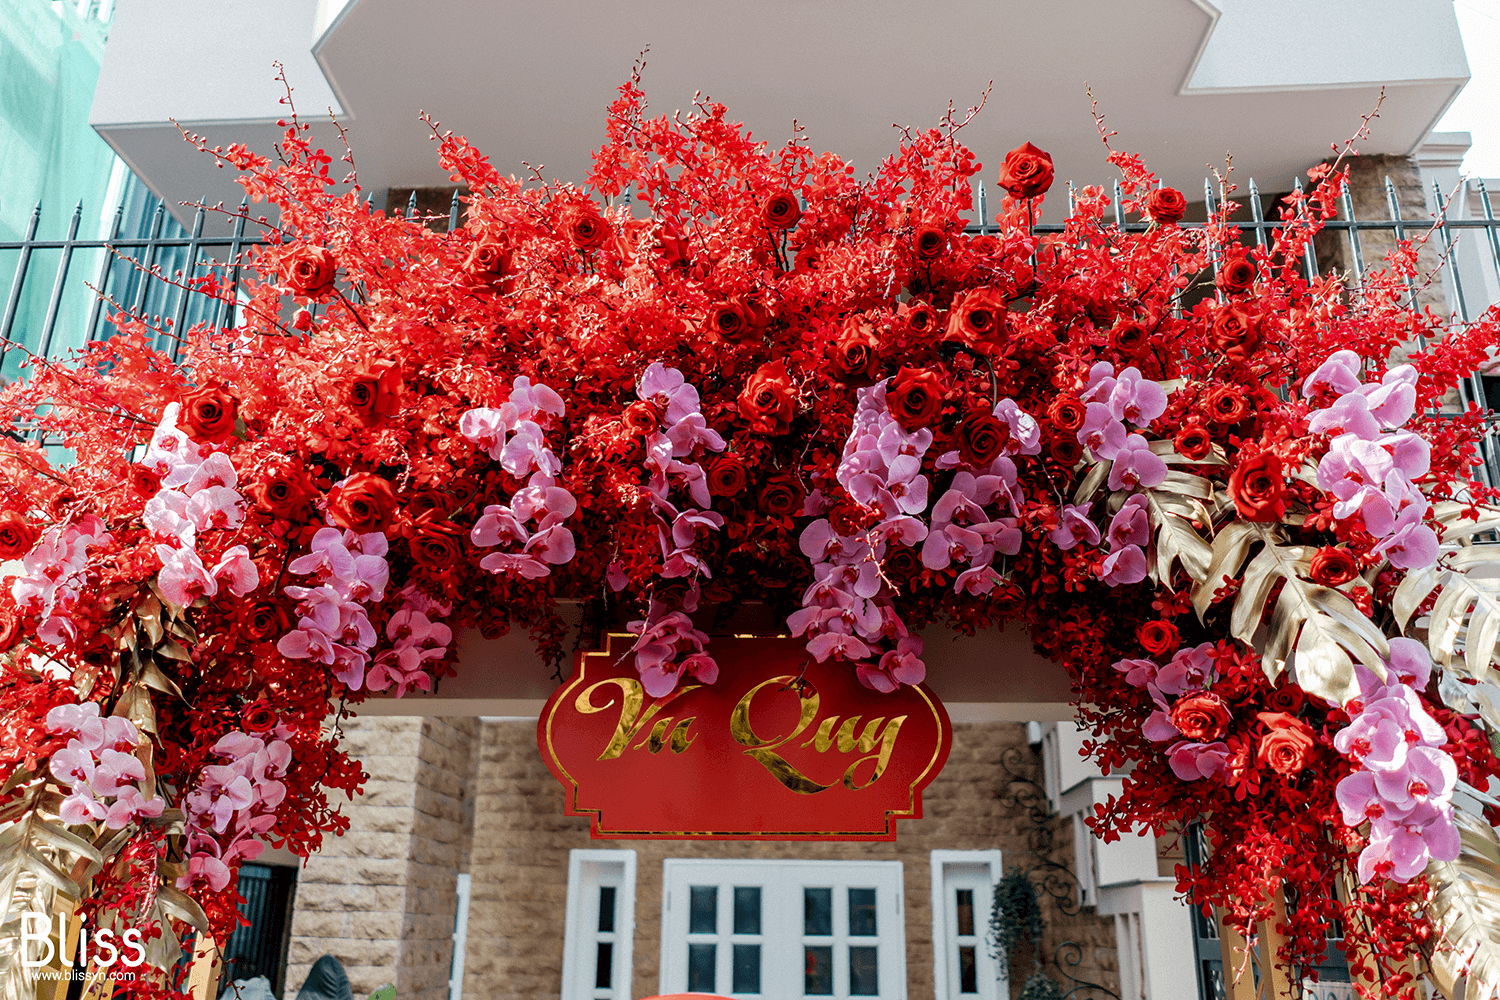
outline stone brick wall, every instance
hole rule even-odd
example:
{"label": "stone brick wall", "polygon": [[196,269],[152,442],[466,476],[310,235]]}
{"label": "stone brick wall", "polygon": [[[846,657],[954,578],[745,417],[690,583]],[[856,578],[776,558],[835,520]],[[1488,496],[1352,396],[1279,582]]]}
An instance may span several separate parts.
{"label": "stone brick wall", "polygon": [[[914,999],[932,995],[930,851],[1000,848],[1005,864],[1029,866],[1038,860],[1028,854],[1029,812],[1000,800],[1008,777],[1001,765],[1002,754],[1016,750],[1039,778],[1040,762],[1025,742],[1025,725],[1010,723],[956,725],[951,760],[924,795],[926,819],[901,821],[895,843],[801,843],[590,841],[586,819],[563,817],[563,793],[540,760],[532,721],[485,722],[479,738],[464,996],[489,999],[557,997],[560,990],[569,849],[578,848],[625,848],[637,851],[636,921],[633,996],[656,993],[659,969],[662,862],[667,857],[855,859],[903,861],[909,994]],[[1075,974],[1117,991],[1112,923],[1086,910],[1070,919],[1048,905],[1049,943],[1072,939],[1083,947]],[[1054,833],[1056,859],[1071,858],[1071,824],[1061,824]]]}
{"label": "stone brick wall", "polygon": [[291,932],[285,995],[294,996],[314,960],[327,952],[345,964],[355,996],[365,996],[386,982],[394,982],[403,1000],[442,1000],[446,997],[456,899],[456,878],[461,858],[471,749],[478,730],[478,720],[407,717],[379,717],[354,719],[344,726],[345,744],[371,776],[362,795],[343,807],[352,827],[343,838],[330,838],[299,874]]}

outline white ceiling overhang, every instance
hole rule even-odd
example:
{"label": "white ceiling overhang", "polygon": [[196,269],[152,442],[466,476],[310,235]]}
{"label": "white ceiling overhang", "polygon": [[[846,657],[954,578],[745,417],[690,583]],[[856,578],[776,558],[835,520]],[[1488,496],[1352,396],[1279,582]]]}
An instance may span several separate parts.
{"label": "white ceiling overhang", "polygon": [[[1138,152],[1169,182],[1194,195],[1209,167],[1233,153],[1236,172],[1274,192],[1356,130],[1385,87],[1385,100],[1361,151],[1406,154],[1418,144],[1469,77],[1450,0],[1025,0],[950,0],[941,4],[891,0],[761,0],[755,4],[649,0],[529,4],[508,0],[450,0],[438,5],[404,0],[267,0],[249,5],[203,4],[185,0],[141,0],[121,6],[106,57],[91,121],[134,169],[168,200],[239,199],[231,177],[185,145],[170,118],[222,145],[237,140],[269,152],[284,113],[271,62],[285,62],[304,119],[337,115],[348,127],[365,189],[446,184],[419,112],[425,110],[489,154],[500,169],[522,175],[524,162],[545,165],[545,176],[581,182],[604,135],[605,108],[649,45],[643,86],[658,113],[690,106],[696,92],[723,103],[760,138],[780,145],[800,122],[816,151],[833,150],[868,172],[898,145],[894,125],[935,125],[951,101],[962,110],[994,83],[986,108],[962,133],[992,181],[1005,151],[1028,140],[1053,153],[1059,177],[1094,183],[1111,178],[1085,93],[1090,86],[1121,148]],[[318,140],[333,145],[338,137],[325,125]],[[235,38],[230,49],[203,38]]]}

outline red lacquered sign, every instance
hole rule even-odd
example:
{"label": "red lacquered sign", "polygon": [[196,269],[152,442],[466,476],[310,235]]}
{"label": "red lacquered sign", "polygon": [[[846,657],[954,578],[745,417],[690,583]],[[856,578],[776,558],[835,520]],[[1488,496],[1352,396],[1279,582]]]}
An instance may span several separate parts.
{"label": "red lacquered sign", "polygon": [[711,649],[721,673],[715,684],[701,685],[689,678],[670,695],[655,700],[645,693],[627,652],[636,637],[612,633],[604,651],[580,653],[573,676],[550,697],[538,722],[538,742],[548,767],[565,788],[566,814],[589,816],[594,839],[666,839],[895,840],[897,818],[921,818],[921,791],[939,773],[951,749],[951,724],[941,703],[924,685],[884,694],[862,687],[849,663],[813,663],[802,641],[790,638],[714,637]]}

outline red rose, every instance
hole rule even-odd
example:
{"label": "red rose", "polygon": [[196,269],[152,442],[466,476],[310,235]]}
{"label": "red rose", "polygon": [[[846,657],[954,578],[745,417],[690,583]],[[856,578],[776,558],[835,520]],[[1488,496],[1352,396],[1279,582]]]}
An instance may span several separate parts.
{"label": "red rose", "polygon": [[790,190],[783,190],[770,195],[762,205],[761,215],[766,226],[773,230],[787,230],[796,225],[802,214],[796,195]]}
{"label": "red rose", "polygon": [[914,228],[912,240],[917,259],[930,260],[940,255],[947,246],[947,233],[945,227],[932,223],[921,223]]}
{"label": "red rose", "polygon": [[1325,546],[1318,549],[1311,559],[1309,577],[1317,584],[1327,587],[1337,587],[1349,582],[1358,575],[1358,566],[1354,555],[1348,549]]}
{"label": "red rose", "polygon": [[1212,438],[1206,427],[1196,422],[1189,422],[1183,424],[1175,436],[1174,447],[1178,454],[1192,460],[1200,460],[1208,456],[1212,448]]}
{"label": "red rose", "polygon": [[903,545],[890,545],[884,560],[884,572],[890,579],[901,582],[909,580],[924,571],[917,550]]}
{"label": "red rose", "polygon": [[401,528],[400,532],[404,537],[411,538],[422,521],[426,520],[446,518],[452,511],[450,495],[435,489],[424,488],[416,491],[406,498],[400,513]]}
{"label": "red rose", "polygon": [[865,527],[865,510],[857,504],[851,503],[843,503],[836,506],[828,512],[828,519],[834,531],[843,536],[850,536]]}
{"label": "red rose", "polygon": [[739,410],[753,432],[766,435],[786,434],[795,411],[796,391],[784,361],[776,360],[762,365],[746,382],[738,398]]}
{"label": "red rose", "polygon": [[896,317],[911,333],[919,335],[927,334],[935,328],[937,320],[936,313],[931,306],[919,299],[913,299],[908,302],[898,305]]}
{"label": "red rose", "polygon": [[213,442],[223,441],[235,430],[237,416],[237,400],[220,385],[207,385],[195,390],[184,397],[182,403],[182,415],[186,428],[195,439]]}
{"label": "red rose", "polygon": [[715,306],[710,314],[710,329],[722,340],[729,343],[742,343],[750,327],[744,307],[737,301],[728,301]]}
{"label": "red rose", "polygon": [[1204,400],[1204,407],[1211,422],[1222,424],[1235,424],[1245,419],[1248,413],[1248,407],[1242,390],[1229,386],[1218,386],[1207,394]]}
{"label": "red rose", "polygon": [[867,383],[872,381],[879,366],[876,340],[871,324],[859,317],[850,317],[845,323],[838,339],[829,346],[828,355],[834,377],[845,383]]}
{"label": "red rose", "polygon": [[706,474],[709,491],[712,496],[731,497],[738,495],[746,486],[748,477],[747,472],[741,459],[736,455],[727,453],[716,456],[709,464]]}
{"label": "red rose", "polygon": [[602,245],[609,237],[612,231],[608,222],[601,217],[592,202],[580,204],[576,203],[563,209],[559,216],[559,224],[562,231],[579,250],[592,250]]}
{"label": "red rose", "polygon": [[626,407],[622,417],[623,422],[632,435],[643,436],[654,433],[660,429],[661,414],[656,405],[647,400],[637,400]]}
{"label": "red rose", "polygon": [[759,509],[768,515],[776,517],[793,516],[800,513],[803,505],[803,491],[797,480],[788,473],[782,473],[774,476],[763,485],[758,492],[757,498]]}
{"label": "red rose", "polygon": [[414,561],[432,575],[440,577],[447,576],[464,558],[464,541],[469,531],[463,526],[445,517],[429,514],[416,522],[410,544],[410,551]]}
{"label": "red rose", "polygon": [[15,646],[22,636],[22,619],[18,609],[7,594],[5,599],[0,602],[0,652],[8,651]]}
{"label": "red rose", "polygon": [[910,432],[929,426],[937,417],[941,409],[945,389],[939,373],[929,369],[920,369],[904,366],[887,384],[887,405],[892,415],[905,431]]}
{"label": "red rose", "polygon": [[968,242],[968,247],[971,253],[980,256],[990,256],[996,254],[1000,251],[1000,243],[993,235],[983,234],[972,238]]}
{"label": "red rose", "polygon": [[1175,189],[1163,187],[1150,192],[1146,201],[1146,213],[1159,225],[1174,225],[1184,217],[1187,205],[1185,197]]}
{"label": "red rose", "polygon": [[800,248],[795,255],[794,264],[794,271],[800,273],[811,273],[821,270],[823,251],[818,245],[808,245]]}
{"label": "red rose", "polygon": [[1220,696],[1211,692],[1201,692],[1180,698],[1170,711],[1170,719],[1186,739],[1198,742],[1209,742],[1222,738],[1232,717]]}
{"label": "red rose", "polygon": [[1071,394],[1065,394],[1055,398],[1048,408],[1047,418],[1058,430],[1071,433],[1075,432],[1081,428],[1086,418],[1086,406],[1078,397]]}
{"label": "red rose", "polygon": [[365,427],[370,427],[397,413],[400,407],[400,394],[403,382],[401,367],[390,359],[377,359],[367,364],[358,372],[347,390],[346,401],[355,420]]}
{"label": "red rose", "polygon": [[1053,163],[1049,154],[1028,143],[1007,153],[997,181],[1014,198],[1030,198],[1044,193],[1049,189],[1053,179]]}
{"label": "red rose", "polygon": [[132,490],[139,496],[147,498],[154,497],[160,490],[161,477],[154,471],[139,463],[133,463],[129,468],[129,472]]}
{"label": "red rose", "polygon": [[268,470],[250,487],[250,495],[260,507],[276,517],[290,519],[295,518],[304,504],[316,495],[316,488],[304,471],[287,465]]}
{"label": "red rose", "polygon": [[1257,755],[1259,761],[1278,773],[1290,777],[1298,774],[1309,764],[1307,759],[1315,744],[1312,730],[1306,723],[1285,712],[1257,713],[1257,718],[1267,727],[1267,731],[1260,739]]}
{"label": "red rose", "polygon": [[1154,657],[1163,657],[1175,651],[1180,646],[1180,638],[1177,628],[1169,622],[1159,620],[1144,623],[1138,629],[1137,636],[1141,647]]}
{"label": "red rose", "polygon": [[390,483],[376,474],[356,471],[334,486],[328,496],[328,512],[338,527],[361,534],[385,531],[389,526],[396,508],[396,502]]}
{"label": "red rose", "polygon": [[1228,304],[1219,308],[1214,318],[1209,340],[1221,353],[1233,360],[1244,361],[1259,347],[1261,339],[1257,318],[1235,305]]}
{"label": "red rose", "polygon": [[1277,523],[1285,516],[1285,486],[1280,458],[1272,452],[1264,452],[1242,460],[1230,477],[1228,492],[1234,501],[1238,515],[1246,521],[1264,523]]}
{"label": "red rose", "polygon": [[1269,692],[1265,699],[1267,706],[1277,712],[1295,715],[1305,705],[1305,696],[1300,687],[1289,681],[1285,681]]}
{"label": "red rose", "polygon": [[1083,445],[1073,436],[1054,436],[1049,443],[1049,453],[1053,461],[1066,469],[1070,469],[1076,466],[1083,456]]}
{"label": "red rose", "polygon": [[1148,333],[1142,324],[1132,321],[1127,321],[1118,324],[1109,331],[1109,346],[1120,353],[1132,356],[1140,354],[1147,347]]}
{"label": "red rose", "polygon": [[0,560],[9,560],[20,559],[32,549],[39,534],[36,528],[21,514],[15,511],[5,511],[0,517]]}
{"label": "red rose", "polygon": [[969,291],[963,299],[952,307],[947,328],[943,338],[945,342],[958,342],[983,353],[992,353],[1003,345],[1006,335],[1006,307],[1004,298],[993,289],[981,288]]}
{"label": "red rose", "polygon": [[290,248],[282,257],[280,263],[285,282],[293,295],[316,300],[321,300],[334,290],[337,262],[328,248],[297,244]]}
{"label": "red rose", "polygon": [[242,709],[241,716],[243,730],[248,733],[267,732],[274,728],[277,723],[277,714],[266,699],[259,699],[247,705]]}
{"label": "red rose", "polygon": [[239,616],[243,633],[253,641],[276,640],[293,628],[294,618],[291,609],[283,599],[260,599],[250,604],[239,604]]}
{"label": "red rose", "polygon": [[484,239],[476,243],[471,249],[463,265],[464,272],[480,284],[494,288],[499,286],[510,271],[510,251],[495,240]]}
{"label": "red rose", "polygon": [[969,465],[978,468],[988,468],[1009,440],[1009,428],[987,411],[978,411],[967,416],[957,429],[957,442],[960,459]]}
{"label": "red rose", "polygon": [[1218,272],[1215,282],[1219,290],[1227,294],[1235,294],[1249,290],[1253,285],[1256,274],[1255,266],[1248,258],[1236,257],[1226,262]]}

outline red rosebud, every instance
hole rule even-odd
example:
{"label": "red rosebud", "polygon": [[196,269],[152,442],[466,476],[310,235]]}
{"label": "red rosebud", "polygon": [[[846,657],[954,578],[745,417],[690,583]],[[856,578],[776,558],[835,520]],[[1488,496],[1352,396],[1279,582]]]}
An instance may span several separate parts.
{"label": "red rosebud", "polygon": [[1174,439],[1174,447],[1178,454],[1195,461],[1203,459],[1209,455],[1212,449],[1212,438],[1206,427],[1199,423],[1190,421],[1182,425]]}
{"label": "red rosebud", "polygon": [[394,361],[387,359],[377,359],[367,364],[356,373],[346,392],[346,404],[355,420],[365,427],[375,426],[385,418],[396,414],[400,407],[400,395],[403,382],[401,367]]}
{"label": "red rosebud", "polygon": [[1290,777],[1296,776],[1306,767],[1315,743],[1312,729],[1303,721],[1283,712],[1257,713],[1257,718],[1267,727],[1267,731],[1260,739],[1257,755],[1259,761],[1278,773]]}
{"label": "red rosebud", "polygon": [[1053,180],[1053,162],[1051,156],[1029,142],[1007,153],[997,181],[1014,199],[1031,198],[1045,193],[1050,187]]}
{"label": "red rosebud", "polygon": [[643,437],[656,432],[660,429],[661,414],[656,405],[647,400],[637,400],[627,406],[622,416],[622,421],[632,435]]}
{"label": "red rosebud", "polygon": [[948,237],[945,227],[934,223],[921,223],[914,227],[912,241],[917,258],[921,260],[930,260],[937,257],[946,249]]}
{"label": "red rosebud", "polygon": [[828,355],[834,377],[847,384],[867,384],[872,381],[879,366],[878,346],[873,329],[869,322],[861,317],[854,316],[846,319],[840,337],[829,345]]}
{"label": "red rosebud", "polygon": [[1355,579],[1358,574],[1358,566],[1354,554],[1347,549],[1327,546],[1323,546],[1315,552],[1310,562],[1309,575],[1313,582],[1325,587],[1338,587]]}
{"label": "red rosebud", "polygon": [[811,244],[801,247],[796,253],[794,261],[794,271],[798,273],[812,273],[821,270],[823,252],[820,246]]}
{"label": "red rosebud", "polygon": [[338,527],[361,534],[384,531],[389,527],[396,508],[395,496],[388,481],[373,473],[355,472],[333,487],[328,496],[328,513]]}
{"label": "red rosebud", "polygon": [[320,301],[334,290],[337,262],[328,248],[299,243],[293,245],[281,256],[280,267],[286,285],[293,295]]}
{"label": "red rosebud", "polygon": [[0,652],[8,651],[15,646],[22,636],[23,630],[22,618],[14,602],[7,593],[0,601]]}
{"label": "red rosebud", "polygon": [[1158,620],[1144,623],[1138,629],[1137,636],[1141,646],[1154,657],[1163,657],[1175,651],[1180,646],[1180,638],[1177,628],[1172,623]]}
{"label": "red rosebud", "polygon": [[292,324],[293,329],[304,332],[311,330],[314,324],[313,316],[309,310],[305,308],[299,308],[293,313]]}
{"label": "red rosebud", "polygon": [[1301,688],[1291,681],[1284,681],[1279,686],[1271,690],[1266,696],[1266,705],[1275,711],[1295,715],[1305,704],[1305,695]]}
{"label": "red rosebud", "polygon": [[245,706],[241,712],[242,729],[247,733],[257,733],[271,731],[277,725],[277,714],[268,701],[264,699],[259,699]]}
{"label": "red rosebud", "polygon": [[588,251],[599,247],[610,237],[612,230],[608,222],[600,216],[596,208],[592,202],[572,204],[563,209],[559,216],[559,226],[563,234],[580,250]]}
{"label": "red rosebud", "polygon": [[1285,516],[1285,482],[1283,477],[1281,460],[1274,452],[1264,452],[1241,460],[1230,478],[1228,491],[1235,504],[1238,515],[1245,520],[1260,523],[1277,523]]}
{"label": "red rosebud", "polygon": [[1174,225],[1184,217],[1187,205],[1186,200],[1182,193],[1172,188],[1163,187],[1150,192],[1146,201],[1146,212],[1152,220],[1161,225]]}
{"label": "red rosebud", "polygon": [[960,460],[973,467],[987,469],[1009,441],[1009,429],[988,411],[978,411],[967,416],[957,428],[957,442]]}
{"label": "red rosebud", "polygon": [[262,508],[277,518],[294,519],[301,513],[302,506],[318,494],[314,485],[303,469],[284,463],[265,472],[249,489],[250,496]]}
{"label": "red rosebud", "polygon": [[15,511],[6,511],[0,514],[0,560],[13,560],[23,558],[32,548],[40,532],[28,520],[25,516]]}
{"label": "red rosebud", "polygon": [[1125,321],[1114,326],[1109,332],[1109,347],[1121,353],[1133,357],[1142,353],[1148,345],[1149,334],[1143,325],[1134,321]]}
{"label": "red rosebud", "polygon": [[852,503],[841,503],[830,510],[827,515],[829,521],[835,532],[844,536],[850,536],[865,527],[865,510],[860,505]]}
{"label": "red rosebud", "polygon": [[747,484],[748,474],[742,461],[738,456],[731,453],[726,453],[717,456],[710,461],[706,474],[709,491],[712,496],[733,497],[741,493]]}
{"label": "red rosebud", "polygon": [[1052,438],[1049,443],[1049,454],[1053,461],[1066,469],[1074,468],[1083,457],[1083,446],[1074,436],[1058,435]]}
{"label": "red rosebud", "polygon": [[1253,315],[1233,304],[1225,304],[1215,314],[1210,336],[1213,346],[1231,360],[1243,362],[1259,347],[1261,340],[1259,322]]}
{"label": "red rosebud", "polygon": [[1047,410],[1047,418],[1059,431],[1074,433],[1081,428],[1086,418],[1086,406],[1076,395],[1064,394],[1055,398]]}
{"label": "red rosebud", "polygon": [[940,413],[945,391],[942,379],[938,372],[928,369],[917,369],[905,365],[887,385],[887,405],[892,415],[905,431],[911,432],[931,425]]}
{"label": "red rosebud", "polygon": [[762,365],[746,382],[738,398],[739,410],[753,432],[765,435],[785,434],[795,413],[796,391],[784,361],[776,360]]}
{"label": "red rosebud", "polygon": [[789,229],[796,225],[802,214],[796,195],[787,188],[770,195],[763,204],[761,212],[762,220],[769,229],[780,231]]}
{"label": "red rosebud", "polygon": [[781,473],[771,477],[758,491],[757,498],[759,509],[767,515],[775,517],[786,517],[800,514],[803,504],[804,493],[800,484],[790,473]]}
{"label": "red rosebud", "polygon": [[923,335],[931,332],[936,328],[937,318],[936,313],[930,305],[918,298],[898,305],[896,315],[897,321],[903,324],[912,334]]}
{"label": "red rosebud", "polygon": [[499,242],[492,239],[481,239],[473,245],[463,264],[463,270],[480,288],[499,289],[511,270],[511,252]]}
{"label": "red rosebud", "polygon": [[239,603],[239,616],[242,632],[253,641],[275,641],[292,629],[295,618],[290,607],[283,598],[269,598],[255,601],[249,604]]}
{"label": "red rosebud", "polygon": [[1216,276],[1215,285],[1226,294],[1236,294],[1249,290],[1253,285],[1257,269],[1249,259],[1242,257],[1236,257],[1224,263]]}
{"label": "red rosebud", "polygon": [[212,384],[197,389],[185,396],[182,401],[182,417],[190,436],[201,441],[220,442],[227,438],[235,429],[237,417],[237,401],[222,385]]}
{"label": "red rosebud", "polygon": [[413,561],[431,577],[446,578],[463,562],[468,528],[436,513],[428,513],[415,523],[409,546]]}
{"label": "red rosebud", "polygon": [[950,311],[948,325],[943,338],[945,342],[957,342],[982,353],[993,353],[1003,346],[1007,335],[1007,312],[1004,296],[989,287],[970,290]]}
{"label": "red rosebud", "polygon": [[1210,421],[1219,424],[1234,424],[1243,421],[1248,414],[1248,407],[1243,391],[1232,386],[1218,386],[1207,394],[1203,402],[1203,406]]}
{"label": "red rosebud", "polygon": [[1202,692],[1181,697],[1171,709],[1170,719],[1186,739],[1198,742],[1209,742],[1220,739],[1225,733],[1232,717],[1221,697],[1213,692]]}
{"label": "red rosebud", "polygon": [[160,490],[161,478],[156,472],[139,463],[132,463],[129,469],[131,488],[137,495],[148,499],[155,496]]}

